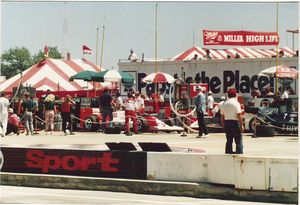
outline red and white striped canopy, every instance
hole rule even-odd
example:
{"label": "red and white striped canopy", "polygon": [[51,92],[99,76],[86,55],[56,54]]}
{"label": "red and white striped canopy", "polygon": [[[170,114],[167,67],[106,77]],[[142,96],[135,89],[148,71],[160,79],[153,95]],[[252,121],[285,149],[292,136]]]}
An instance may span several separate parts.
{"label": "red and white striped canopy", "polygon": [[144,78],[143,79],[142,81],[146,83],[172,83],[176,80],[170,75],[162,72],[155,72],[157,73],[152,73],[148,75]]}
{"label": "red and white striped canopy", "polygon": [[18,87],[20,83],[22,75],[22,81],[23,86],[30,86],[35,88],[38,90],[46,90],[48,89],[52,91],[70,91],[83,90],[84,87],[88,86],[89,90],[93,88],[92,83],[88,83],[81,80],[69,81],[70,76],[72,76],[79,72],[86,70],[96,71],[100,71],[99,67],[85,59],[80,59],[62,60],[56,59],[46,58],[39,63],[34,65],[28,69],[22,72],[22,74],[18,74],[8,79],[0,84],[0,90],[3,90],[7,92],[12,92],[14,87]]}
{"label": "red and white striped canopy", "polygon": [[[271,58],[272,56],[276,56],[276,48],[272,49],[258,49],[243,47],[237,47],[239,48],[225,49],[209,49],[211,58],[214,59],[227,59],[228,54],[231,58],[235,58],[236,53],[237,54],[242,58]],[[205,59],[206,53],[207,48],[193,47],[173,57],[171,60],[180,61],[192,60],[195,55],[196,53],[198,57],[198,58]],[[283,47],[278,49],[278,52],[283,51],[284,55],[284,57],[292,57],[295,53],[296,52],[287,47]]]}

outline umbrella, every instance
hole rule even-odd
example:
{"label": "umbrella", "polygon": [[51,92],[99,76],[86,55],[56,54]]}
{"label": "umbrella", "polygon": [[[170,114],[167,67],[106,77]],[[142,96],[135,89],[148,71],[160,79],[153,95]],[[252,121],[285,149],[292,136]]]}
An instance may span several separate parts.
{"label": "umbrella", "polygon": [[174,82],[175,80],[171,75],[161,72],[155,72],[157,73],[152,73],[148,75],[145,78],[144,77],[142,81],[146,83],[170,83],[170,84]]}
{"label": "umbrella", "polygon": [[98,72],[93,71],[85,70],[87,71],[83,71],[78,73],[74,75],[69,78],[70,81],[77,80],[92,81],[92,76],[93,76]]}
{"label": "umbrella", "polygon": [[274,66],[266,69],[260,72],[259,75],[263,75],[272,77],[283,78],[289,78],[296,79],[298,76],[298,71],[294,68],[288,67],[290,66],[283,65],[276,66]]}
{"label": "umbrella", "polygon": [[128,84],[133,84],[134,82],[134,77],[131,75],[129,73],[115,70],[107,70],[105,71],[99,72],[92,76],[92,80],[98,82],[120,82]]}

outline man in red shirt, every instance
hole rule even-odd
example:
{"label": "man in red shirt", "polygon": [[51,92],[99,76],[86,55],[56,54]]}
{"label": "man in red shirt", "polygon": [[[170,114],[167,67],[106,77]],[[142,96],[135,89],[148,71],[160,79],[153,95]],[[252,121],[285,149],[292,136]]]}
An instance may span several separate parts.
{"label": "man in red shirt", "polygon": [[67,95],[64,102],[62,103],[61,108],[62,124],[62,128],[65,135],[67,135],[67,129],[70,130],[71,123],[71,119],[72,105],[75,103],[72,100],[70,95]]}
{"label": "man in red shirt", "polygon": [[14,133],[18,135],[19,135],[19,130],[18,128],[20,120],[18,116],[17,115],[13,113],[13,109],[11,108],[9,108],[8,113],[8,122],[6,135],[7,135],[13,132]]}

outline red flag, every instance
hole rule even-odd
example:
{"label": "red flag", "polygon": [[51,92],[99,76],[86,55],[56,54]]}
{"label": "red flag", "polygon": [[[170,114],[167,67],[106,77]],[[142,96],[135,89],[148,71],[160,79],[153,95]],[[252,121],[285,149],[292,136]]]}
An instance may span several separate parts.
{"label": "red flag", "polygon": [[83,54],[92,54],[92,50],[86,46],[84,44],[83,46]]}
{"label": "red flag", "polygon": [[48,52],[49,50],[47,44],[44,48],[44,56],[47,57],[48,57]]}

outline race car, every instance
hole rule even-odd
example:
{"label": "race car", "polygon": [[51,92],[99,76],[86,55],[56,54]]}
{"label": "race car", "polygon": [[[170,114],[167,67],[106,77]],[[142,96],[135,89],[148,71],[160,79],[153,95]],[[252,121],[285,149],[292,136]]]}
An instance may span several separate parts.
{"label": "race car", "polygon": [[[75,114],[76,127],[88,131],[95,131],[99,130],[102,120],[102,116],[99,107],[98,100],[95,98],[78,98],[76,105]],[[184,130],[182,127],[176,126],[172,118],[161,119],[160,120],[156,114],[146,114],[142,116],[137,116],[138,132],[157,132],[159,131],[170,132],[174,131],[181,132]],[[120,127],[121,130],[125,130],[125,111],[121,110],[122,111],[113,111],[113,119],[109,126],[114,127]]]}
{"label": "race car", "polygon": [[[269,126],[267,127],[272,128],[279,134],[298,134],[298,112],[292,111],[288,111],[281,106],[281,107],[254,107],[247,109],[245,120],[245,124],[249,126],[248,127],[249,131],[253,132],[257,132],[257,126],[261,125],[262,126]],[[267,129],[264,131],[268,131]]]}

